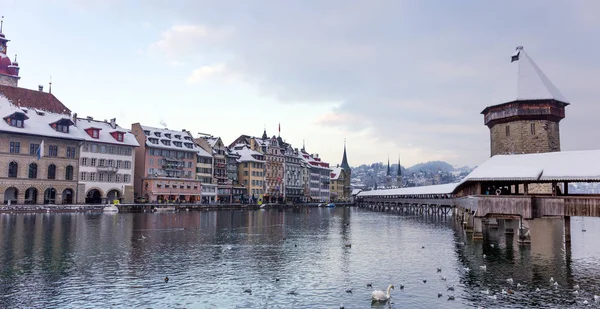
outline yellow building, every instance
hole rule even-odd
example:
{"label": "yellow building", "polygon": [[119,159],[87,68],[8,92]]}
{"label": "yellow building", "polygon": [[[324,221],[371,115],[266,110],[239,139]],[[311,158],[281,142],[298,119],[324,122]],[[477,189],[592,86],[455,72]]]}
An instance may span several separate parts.
{"label": "yellow building", "polygon": [[265,191],[264,188],[265,182],[264,184],[265,157],[262,153],[252,150],[248,145],[238,144],[233,147],[232,151],[239,155],[238,175],[239,183],[247,189],[247,198],[251,203],[262,202]]}
{"label": "yellow building", "polygon": [[331,171],[330,195],[331,200],[335,202],[340,202],[345,201],[349,198],[344,194],[346,183],[347,178],[346,172],[342,167],[338,166]]}

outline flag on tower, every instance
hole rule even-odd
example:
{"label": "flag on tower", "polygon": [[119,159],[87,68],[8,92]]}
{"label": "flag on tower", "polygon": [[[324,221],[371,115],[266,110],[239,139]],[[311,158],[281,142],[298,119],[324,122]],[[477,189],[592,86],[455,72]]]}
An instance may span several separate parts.
{"label": "flag on tower", "polygon": [[524,47],[520,46],[516,48],[516,50],[511,57],[511,63],[515,61],[517,61],[519,60],[520,52],[523,48]]}
{"label": "flag on tower", "polygon": [[40,145],[39,145],[37,150],[36,153],[37,160],[40,160],[44,155],[44,141],[42,141]]}

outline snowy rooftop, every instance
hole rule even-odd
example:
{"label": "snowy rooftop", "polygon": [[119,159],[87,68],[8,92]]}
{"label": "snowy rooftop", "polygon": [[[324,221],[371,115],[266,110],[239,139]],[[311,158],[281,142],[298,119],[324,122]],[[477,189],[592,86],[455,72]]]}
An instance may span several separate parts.
{"label": "snowy rooftop", "polygon": [[334,167],[331,173],[331,179],[334,180],[339,180],[339,178],[341,174],[342,168],[340,167],[336,167],[335,169]]}
{"label": "snowy rooftop", "polygon": [[[110,122],[101,121],[84,118],[77,118],[76,126],[83,132],[83,136],[85,140],[97,142],[114,144],[125,145],[136,147],[140,146],[134,135],[130,131],[119,126],[115,124],[115,128],[112,127]],[[93,138],[84,130],[92,128],[100,129],[98,138]],[[120,132],[124,133],[122,142],[118,141],[111,133]]]}
{"label": "snowy rooftop", "polygon": [[[158,148],[171,150],[188,151],[198,152],[198,146],[194,142],[192,136],[188,132],[157,128],[146,126],[140,126],[146,132],[146,146],[154,148]],[[151,142],[155,140],[155,143]]]}
{"label": "snowy rooftop", "polygon": [[446,184],[426,186],[389,189],[380,190],[364,191],[360,192],[357,196],[373,196],[396,195],[414,195],[437,194],[451,194],[455,190],[459,183],[452,183],[450,184]]}
{"label": "snowy rooftop", "polygon": [[253,155],[258,156],[263,156],[262,154],[256,151],[252,150],[246,145],[239,145],[239,144],[234,147],[233,151],[237,153],[240,157],[237,162],[258,162],[262,163],[266,161],[264,161],[256,159]]}
{"label": "snowy rooftop", "polygon": [[518,57],[516,61],[518,64],[518,77],[517,100],[529,100],[552,99],[566,103],[570,103],[566,99],[536,64],[521,47],[518,48],[513,55],[513,58]]}
{"label": "snowy rooftop", "polygon": [[18,113],[26,116],[28,118],[23,122],[23,128],[11,126],[5,121],[0,121],[0,131],[41,136],[78,140],[83,140],[87,134],[76,127],[71,125],[68,133],[59,132],[52,128],[51,124],[59,120],[63,119],[71,121],[69,115],[46,112],[24,108],[20,108],[9,102],[9,100],[5,97],[0,95],[0,118],[4,118],[11,115]]}
{"label": "snowy rooftop", "polygon": [[600,164],[597,163],[600,156],[600,150],[589,150],[585,151],[572,151],[511,155],[497,155],[489,159],[479,166],[463,179],[463,182],[470,181],[498,181],[505,180],[528,181],[561,181],[565,180],[594,181],[600,181]]}
{"label": "snowy rooftop", "polygon": [[197,155],[201,157],[212,157],[212,155],[210,154],[201,147],[197,147]]}

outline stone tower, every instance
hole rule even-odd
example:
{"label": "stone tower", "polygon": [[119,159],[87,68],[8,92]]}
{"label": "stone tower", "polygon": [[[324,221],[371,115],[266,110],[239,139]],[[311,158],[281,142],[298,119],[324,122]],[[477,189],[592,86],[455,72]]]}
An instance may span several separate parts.
{"label": "stone tower", "polygon": [[487,107],[481,112],[484,116],[484,123],[490,130],[491,156],[499,154],[514,154],[551,152],[560,151],[560,140],[559,123],[565,116],[565,108],[569,103],[529,56],[525,52],[522,46],[518,46],[510,61],[517,62],[518,68],[517,96],[516,100]]}
{"label": "stone tower", "polygon": [[342,162],[340,166],[344,169],[346,173],[346,177],[344,183],[343,194],[344,192],[344,198],[350,198],[352,193],[351,188],[351,176],[352,172],[348,162],[346,150],[346,142],[344,139],[344,146]]}
{"label": "stone tower", "polygon": [[7,55],[7,44],[10,40],[6,39],[6,38],[2,31],[3,29],[3,20],[0,20],[0,85],[3,85],[17,87],[19,79],[19,72],[20,68],[17,62],[16,55],[15,56],[15,60],[11,62],[10,58]]}

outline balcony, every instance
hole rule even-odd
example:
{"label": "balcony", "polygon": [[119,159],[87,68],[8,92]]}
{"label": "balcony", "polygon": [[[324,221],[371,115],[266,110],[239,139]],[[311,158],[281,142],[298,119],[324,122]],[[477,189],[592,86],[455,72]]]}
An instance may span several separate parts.
{"label": "balcony", "polygon": [[119,168],[115,167],[105,166],[100,166],[96,168],[98,172],[115,173],[118,172]]}
{"label": "balcony", "polygon": [[183,170],[184,166],[183,165],[175,164],[164,164],[163,167],[163,169],[168,170]]}

